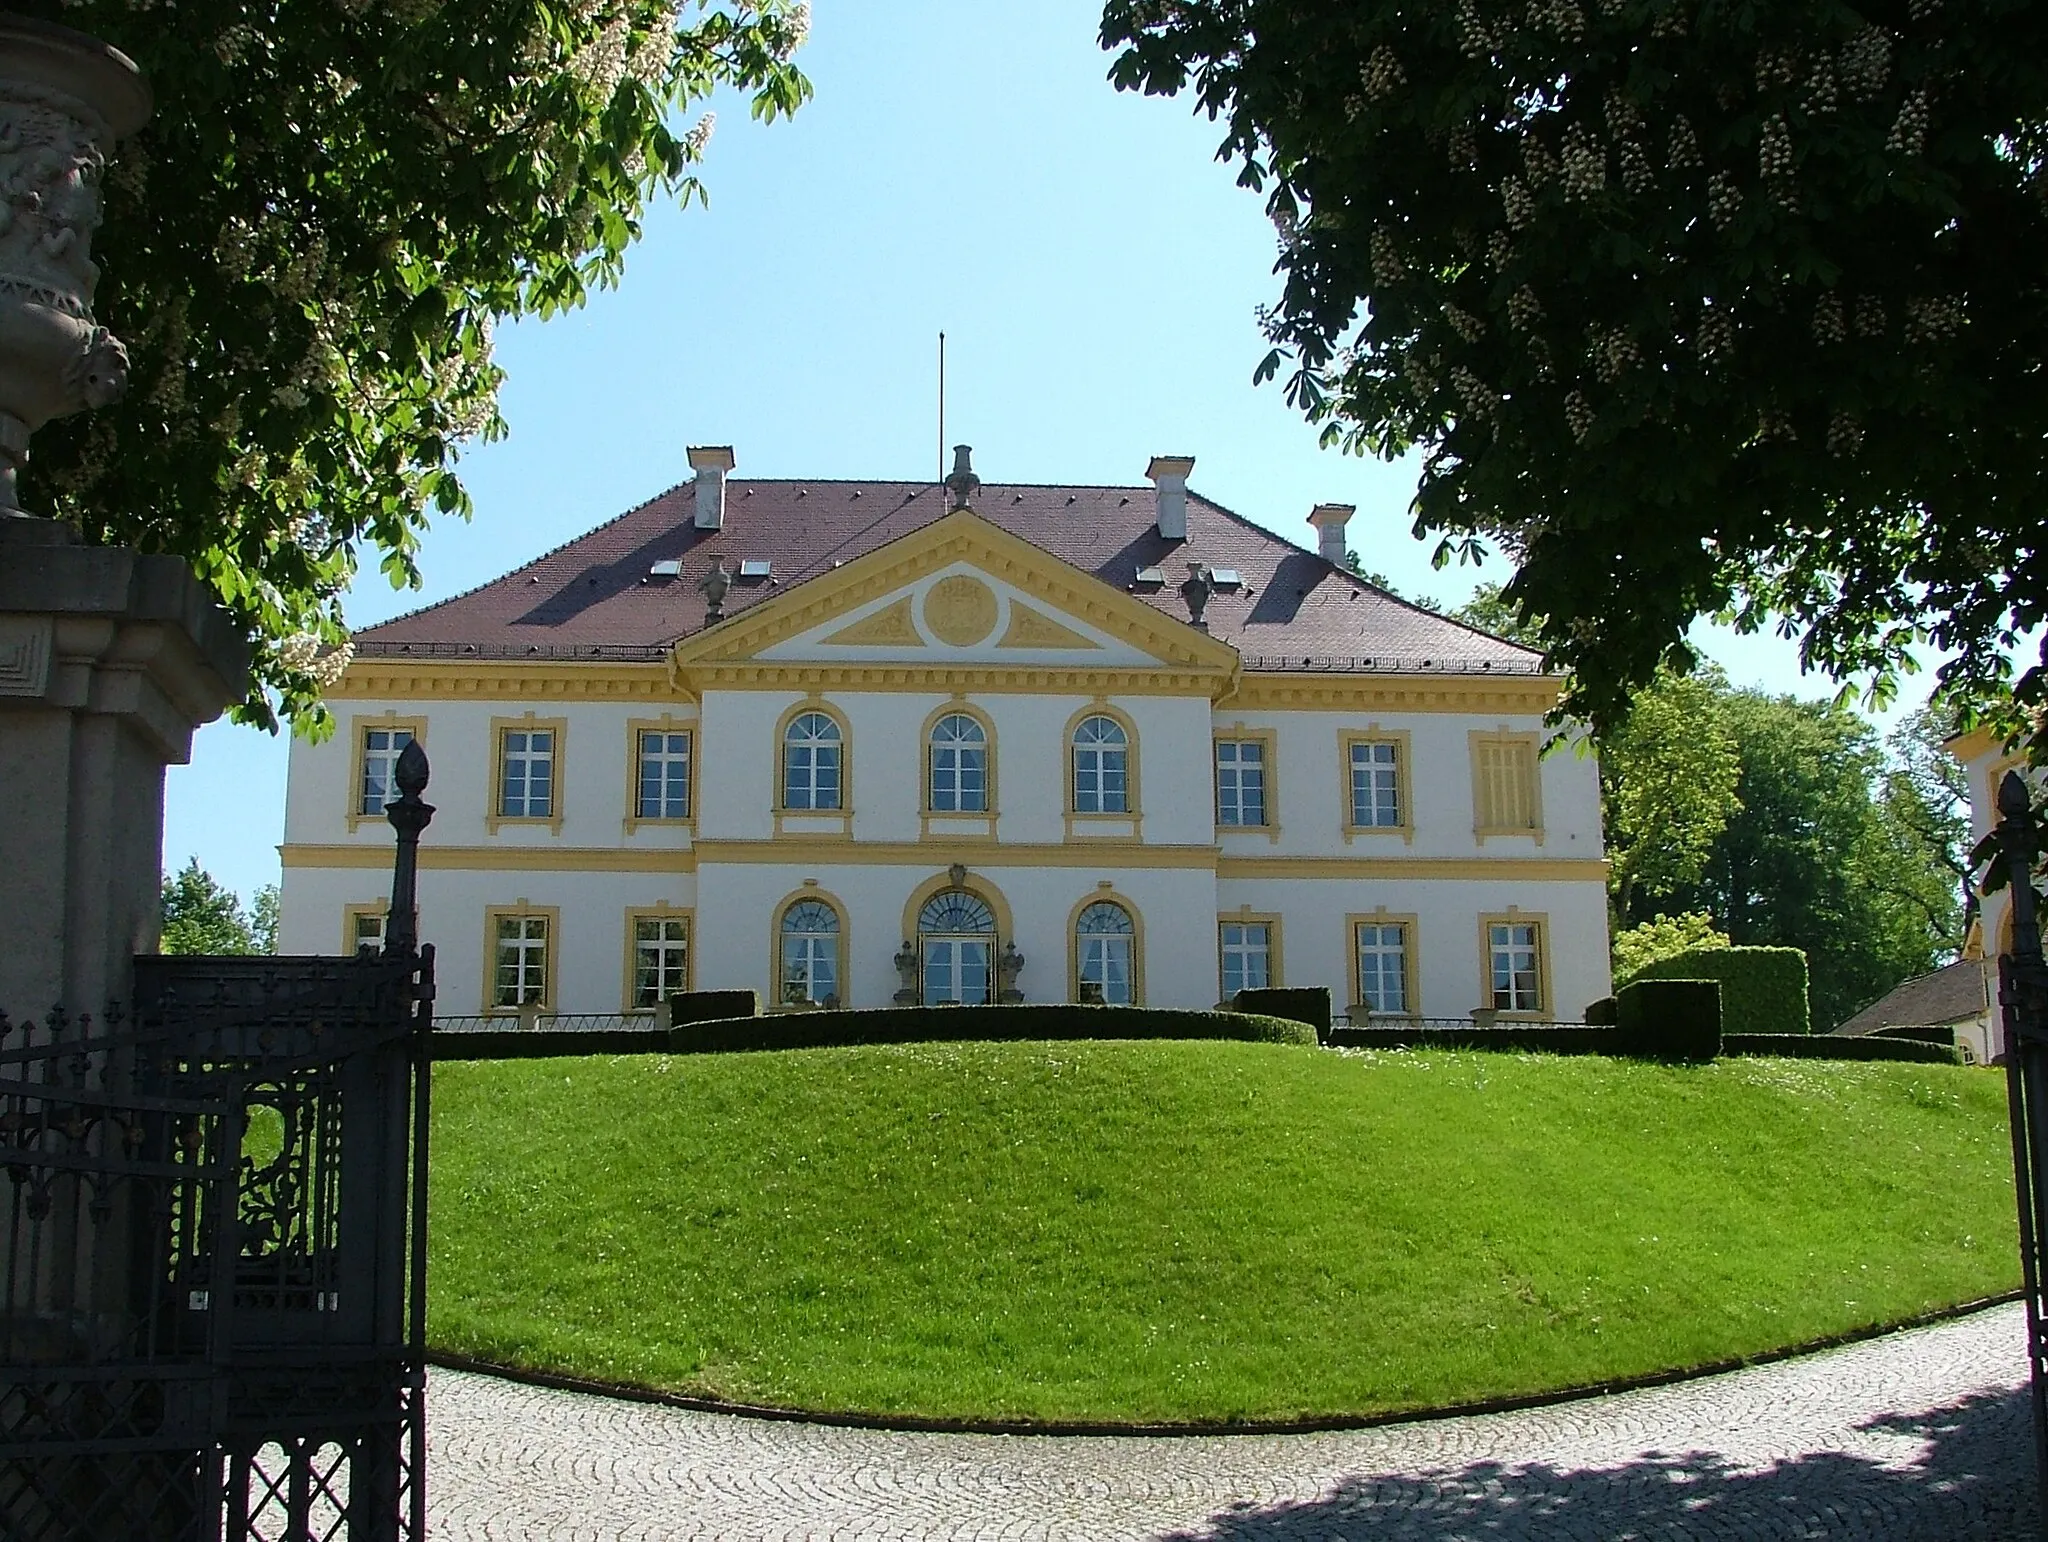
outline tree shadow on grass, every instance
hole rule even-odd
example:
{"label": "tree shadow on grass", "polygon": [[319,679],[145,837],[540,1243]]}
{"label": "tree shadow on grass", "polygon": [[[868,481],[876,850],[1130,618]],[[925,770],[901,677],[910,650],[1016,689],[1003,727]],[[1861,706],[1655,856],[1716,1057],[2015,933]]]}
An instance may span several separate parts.
{"label": "tree shadow on grass", "polygon": [[1718,1454],[1649,1452],[1619,1465],[1582,1468],[1483,1461],[1407,1475],[1348,1478],[1319,1499],[1233,1508],[1197,1529],[1175,1533],[1170,1542],[1479,1542],[1650,1539],[1881,1539],[1885,1542],[2007,1541],[2040,1536],[2027,1393],[2024,1389],[1975,1395],[1920,1414],[1878,1416],[1857,1429],[1905,1437],[1891,1462],[1865,1454],[1820,1452],[1794,1456],[1764,1470],[1740,1470]]}

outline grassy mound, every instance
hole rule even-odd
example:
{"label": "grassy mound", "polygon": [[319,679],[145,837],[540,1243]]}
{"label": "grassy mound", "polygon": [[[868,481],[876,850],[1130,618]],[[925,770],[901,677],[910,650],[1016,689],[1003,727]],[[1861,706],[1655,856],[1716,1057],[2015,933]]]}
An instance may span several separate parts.
{"label": "grassy mound", "polygon": [[430,1340],[438,1347],[519,1365],[727,1398],[812,1408],[992,1418],[1200,1420],[1376,1412],[1540,1391],[1758,1352],[2009,1289],[2019,1282],[2001,1077],[1962,1067],[1740,1060],[1698,1066],[1478,1053],[1329,1053],[1241,1043],[949,1044],[754,1054],[450,1064],[435,1069]]}

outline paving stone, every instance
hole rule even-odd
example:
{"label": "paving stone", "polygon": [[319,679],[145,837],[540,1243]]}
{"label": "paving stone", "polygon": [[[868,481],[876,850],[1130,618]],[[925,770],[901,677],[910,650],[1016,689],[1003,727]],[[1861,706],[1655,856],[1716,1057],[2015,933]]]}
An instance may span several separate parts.
{"label": "paving stone", "polygon": [[2029,1536],[2035,1503],[2021,1307],[2011,1306],[1815,1356],[1657,1389],[1515,1413],[1324,1434],[1175,1438],[960,1436],[868,1431],[701,1414],[436,1370],[429,1395],[431,1535],[439,1542],[1268,1542],[1613,1542],[1617,1539],[1883,1539],[1887,1542],[1957,1542]]}

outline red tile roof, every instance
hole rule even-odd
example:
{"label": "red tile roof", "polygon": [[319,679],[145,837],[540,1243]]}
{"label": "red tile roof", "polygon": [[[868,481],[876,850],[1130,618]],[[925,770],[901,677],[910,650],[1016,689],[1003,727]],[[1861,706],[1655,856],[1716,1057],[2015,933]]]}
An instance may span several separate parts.
{"label": "red tile roof", "polygon": [[[694,484],[685,483],[489,584],[357,634],[359,655],[653,659],[706,624],[699,582],[720,557],[734,574],[745,559],[771,562],[772,582],[735,582],[724,604],[729,616],[945,516],[947,490],[927,482],[727,480],[724,528],[712,532],[694,527]],[[1238,648],[1247,669],[1539,673],[1538,654],[1407,603],[1190,491],[1186,542],[1159,537],[1153,488],[984,485],[972,499],[975,512],[1024,540],[1185,622],[1189,611],[1178,589],[1192,561],[1238,571],[1243,587],[1213,594],[1205,616],[1212,635]],[[1165,570],[1163,587],[1136,586],[1136,574],[1149,565]],[[681,561],[680,577],[654,577],[649,569],[663,561]]]}

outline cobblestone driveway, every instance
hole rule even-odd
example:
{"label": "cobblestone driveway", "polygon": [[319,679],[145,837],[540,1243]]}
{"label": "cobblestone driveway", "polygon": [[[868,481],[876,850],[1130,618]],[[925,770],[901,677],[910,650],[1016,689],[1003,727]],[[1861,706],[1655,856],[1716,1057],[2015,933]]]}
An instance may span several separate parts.
{"label": "cobblestone driveway", "polygon": [[658,1539],[830,1539],[834,1542],[1025,1539],[1215,1542],[1694,1538],[1881,1538],[1896,1542],[2022,1537],[2033,1500],[2020,1307],[2014,1306],[1814,1357],[1665,1388],[1533,1411],[1336,1434],[1159,1439],[948,1436],[861,1431],[713,1416],[436,1371],[430,1396],[432,1533],[437,1542],[654,1542]]}

